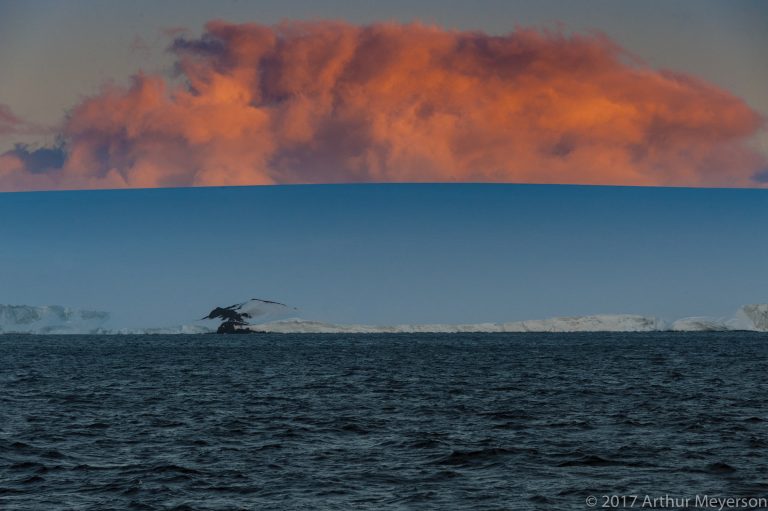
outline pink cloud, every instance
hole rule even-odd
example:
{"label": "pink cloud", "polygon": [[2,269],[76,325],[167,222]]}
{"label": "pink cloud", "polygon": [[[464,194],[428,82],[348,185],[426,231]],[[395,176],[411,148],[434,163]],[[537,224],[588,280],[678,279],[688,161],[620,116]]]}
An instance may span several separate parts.
{"label": "pink cloud", "polygon": [[655,70],[636,61],[604,35],[575,35],[524,29],[502,36],[445,30],[417,24],[377,24],[362,26],[333,22],[289,22],[273,26],[212,21],[200,38],[178,38],[174,44],[182,86],[158,76],[137,75],[128,89],[111,86],[73,108],[62,133],[68,151],[65,163],[37,180],[11,155],[0,156],[0,189],[141,187],[350,182],[450,181],[708,186],[759,186],[753,176],[767,165],[764,158],[747,144],[763,127],[763,118],[736,96],[686,74]]}

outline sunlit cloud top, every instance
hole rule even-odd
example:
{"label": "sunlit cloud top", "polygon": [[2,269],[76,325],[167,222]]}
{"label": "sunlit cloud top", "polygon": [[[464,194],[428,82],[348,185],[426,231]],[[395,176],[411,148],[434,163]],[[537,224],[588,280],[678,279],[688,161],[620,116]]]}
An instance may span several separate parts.
{"label": "sunlit cloud top", "polygon": [[[127,87],[108,85],[98,94],[84,99],[63,120],[56,147],[32,148],[20,145],[0,156],[0,190],[148,187],[358,182],[493,182],[684,186],[766,186],[766,160],[749,142],[764,128],[764,119],[739,97],[693,76],[648,66],[602,34],[575,34],[522,28],[501,36],[415,24],[380,23],[361,25],[339,22],[286,22],[278,25],[238,24],[212,20],[200,37],[178,37],[170,46],[176,60],[177,78],[138,73]],[[0,135],[12,136],[25,122],[0,104]]]}

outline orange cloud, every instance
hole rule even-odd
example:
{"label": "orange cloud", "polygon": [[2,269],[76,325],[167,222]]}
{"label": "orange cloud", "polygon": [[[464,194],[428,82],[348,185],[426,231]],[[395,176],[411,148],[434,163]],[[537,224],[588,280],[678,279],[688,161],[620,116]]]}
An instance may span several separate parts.
{"label": "orange cloud", "polygon": [[377,24],[362,26],[333,22],[289,22],[273,26],[212,21],[200,38],[177,38],[172,46],[180,76],[175,81],[139,73],[128,88],[110,86],[72,109],[62,133],[67,156],[61,167],[32,172],[13,154],[0,155],[0,189],[145,187],[352,182],[464,181],[638,185],[727,186],[761,186],[756,176],[766,165],[765,159],[747,143],[764,126],[760,115],[735,96],[701,80],[679,73],[655,70],[640,63],[606,37],[521,29],[504,36],[446,30],[418,24]]}

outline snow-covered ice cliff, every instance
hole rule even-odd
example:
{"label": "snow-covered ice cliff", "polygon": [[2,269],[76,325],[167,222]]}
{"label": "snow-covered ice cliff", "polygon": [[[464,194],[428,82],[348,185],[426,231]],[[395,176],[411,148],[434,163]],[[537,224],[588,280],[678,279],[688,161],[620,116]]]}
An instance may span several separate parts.
{"label": "snow-covered ice cliff", "polygon": [[741,307],[731,318],[719,318],[699,317],[683,318],[676,321],[672,324],[671,329],[677,331],[747,331],[768,332],[768,304],[752,304]]}
{"label": "snow-covered ice cliff", "polygon": [[276,321],[264,321],[296,310],[280,303],[254,299],[228,307],[214,309],[204,320],[191,324],[172,327],[111,329],[106,324],[110,317],[108,312],[80,310],[59,306],[0,305],[0,333],[65,334],[198,334],[217,331],[210,320],[218,319],[228,325],[227,333],[269,332],[276,333],[430,333],[497,332],[643,332],[666,331],[732,331],[739,330],[768,332],[768,304],[754,304],[741,307],[733,316],[726,318],[692,317],[679,319],[670,324],[654,317],[635,315],[598,315],[566,317],[498,323],[460,324],[407,324],[384,326],[357,324],[335,324],[296,318]]}
{"label": "snow-covered ice cliff", "polygon": [[0,305],[0,333],[26,333],[49,334],[84,333],[97,333],[110,316],[107,312],[73,309],[56,305],[48,306]]}
{"label": "snow-covered ice cliff", "polygon": [[449,333],[472,332],[639,332],[647,332],[665,330],[665,324],[660,320],[655,318],[635,315],[596,315],[577,317],[561,317],[542,320],[530,320],[517,322],[468,324],[409,324],[389,326],[381,326],[350,324],[334,324],[296,319],[249,325],[243,328],[253,331],[283,333]]}

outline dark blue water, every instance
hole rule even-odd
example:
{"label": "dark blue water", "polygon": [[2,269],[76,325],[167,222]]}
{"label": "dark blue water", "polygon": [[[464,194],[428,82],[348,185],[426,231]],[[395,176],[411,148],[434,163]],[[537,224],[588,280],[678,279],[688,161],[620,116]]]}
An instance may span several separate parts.
{"label": "dark blue water", "polygon": [[75,510],[386,509],[586,509],[585,497],[603,494],[768,496],[768,336],[742,333],[666,334],[592,334],[161,336],[0,336],[0,510]]}

